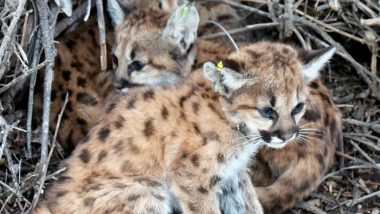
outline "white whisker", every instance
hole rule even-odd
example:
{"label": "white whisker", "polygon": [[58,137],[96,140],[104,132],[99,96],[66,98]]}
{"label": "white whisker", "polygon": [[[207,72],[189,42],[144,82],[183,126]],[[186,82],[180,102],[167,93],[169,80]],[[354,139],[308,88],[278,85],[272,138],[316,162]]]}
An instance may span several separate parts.
{"label": "white whisker", "polygon": [[241,144],[242,145],[250,144],[251,143],[257,141],[261,139],[261,137],[255,137],[257,138],[253,138],[246,141]]}
{"label": "white whisker", "polygon": [[313,133],[324,134],[324,132],[316,131],[308,131],[302,130],[299,132],[306,133]]}
{"label": "white whisker", "polygon": [[300,144],[304,144],[305,146],[306,142],[306,141],[301,138],[297,138],[294,140],[297,140]]}
{"label": "white whisker", "polygon": [[309,123],[301,125],[300,128],[312,125],[317,124],[315,123],[311,122],[313,123]]}
{"label": "white whisker", "polygon": [[300,135],[295,139],[300,140],[298,141],[305,145],[309,144],[308,143],[308,139]]}
{"label": "white whisker", "polygon": [[261,139],[261,137],[255,137],[257,138],[253,138],[246,141],[242,143],[237,143],[228,150],[227,153],[234,152],[239,149],[243,150],[245,147],[251,144],[253,144],[258,143]]}
{"label": "white whisker", "polygon": [[302,134],[315,137],[316,136],[321,136],[322,137],[326,135],[324,133],[314,132],[300,132],[298,133]]}
{"label": "white whisker", "polygon": [[234,139],[234,141],[240,140],[245,138],[256,137],[254,138],[261,136],[259,134],[255,134],[253,135],[245,135],[245,136]]}
{"label": "white whisker", "polygon": [[304,140],[308,140],[313,138],[308,136],[303,135],[299,135],[299,139],[300,138]]}
{"label": "white whisker", "polygon": [[299,130],[310,131],[321,131],[321,132],[324,130],[313,128],[303,128],[305,129],[301,129]]}

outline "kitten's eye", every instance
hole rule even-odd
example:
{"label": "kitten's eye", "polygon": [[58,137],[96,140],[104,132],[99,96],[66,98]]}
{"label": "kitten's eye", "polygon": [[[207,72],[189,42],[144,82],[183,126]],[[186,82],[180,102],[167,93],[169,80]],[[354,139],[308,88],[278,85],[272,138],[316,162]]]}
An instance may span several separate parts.
{"label": "kitten's eye", "polygon": [[118,67],[118,59],[113,53],[112,56],[112,61],[114,69],[117,67]]}
{"label": "kitten's eye", "polygon": [[294,115],[298,114],[299,113],[304,109],[305,105],[306,104],[302,102],[298,104],[297,104],[293,110],[292,110],[291,114]]}
{"label": "kitten's eye", "polygon": [[142,62],[138,61],[134,61],[128,66],[131,66],[131,69],[134,71],[139,71],[145,66]]}
{"label": "kitten's eye", "polygon": [[132,60],[136,57],[136,54],[134,50],[132,50],[130,54],[131,61]]}
{"label": "kitten's eye", "polygon": [[271,119],[275,117],[274,116],[275,110],[274,109],[269,107],[265,107],[265,108],[258,109],[258,111],[262,117]]}

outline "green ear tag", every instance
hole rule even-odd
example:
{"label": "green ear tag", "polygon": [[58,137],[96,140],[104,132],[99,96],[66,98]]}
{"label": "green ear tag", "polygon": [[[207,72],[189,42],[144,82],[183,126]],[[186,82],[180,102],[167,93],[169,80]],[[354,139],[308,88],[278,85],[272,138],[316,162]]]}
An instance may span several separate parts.
{"label": "green ear tag", "polygon": [[182,11],[181,18],[186,19],[189,14],[190,9],[190,5],[188,3],[183,9]]}

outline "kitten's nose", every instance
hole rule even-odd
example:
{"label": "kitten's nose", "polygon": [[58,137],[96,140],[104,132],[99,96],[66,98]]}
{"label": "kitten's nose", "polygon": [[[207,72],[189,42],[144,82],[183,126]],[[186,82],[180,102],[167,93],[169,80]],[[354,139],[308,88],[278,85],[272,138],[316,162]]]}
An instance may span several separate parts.
{"label": "kitten's nose", "polygon": [[124,88],[125,82],[127,82],[123,79],[121,78],[117,78],[116,75],[113,79],[113,83],[114,87],[118,90],[122,90],[120,89]]}
{"label": "kitten's nose", "polygon": [[293,133],[285,133],[287,134],[283,134],[278,137],[284,141],[288,141],[287,140],[291,139],[291,137],[295,134]]}
{"label": "kitten's nose", "polygon": [[296,126],[295,126],[291,128],[290,129],[283,132],[281,132],[281,133],[278,137],[283,140],[286,141],[292,138],[292,137],[297,135],[299,131],[299,128]]}

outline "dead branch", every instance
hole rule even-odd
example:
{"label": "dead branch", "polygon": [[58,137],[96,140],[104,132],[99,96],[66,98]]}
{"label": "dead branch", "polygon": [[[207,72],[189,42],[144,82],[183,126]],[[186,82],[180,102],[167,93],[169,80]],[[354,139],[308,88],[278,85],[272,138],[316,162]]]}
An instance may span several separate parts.
{"label": "dead branch", "polygon": [[55,38],[59,36],[62,32],[71,26],[86,15],[87,5],[90,5],[90,11],[95,5],[94,3],[93,5],[94,0],[89,0],[88,3],[85,2],[80,5],[77,9],[75,9],[71,17],[67,17],[60,21],[60,23],[59,21],[55,27],[55,32],[54,36]]}
{"label": "dead branch", "polygon": [[107,69],[107,54],[106,39],[105,24],[103,8],[103,4],[102,0],[97,0],[96,3],[98,20],[99,36],[99,42],[101,50],[100,63],[101,61],[101,70],[104,71]]}
{"label": "dead branch", "polygon": [[359,203],[363,203],[362,202],[369,199],[373,197],[380,197],[380,191],[376,191],[376,192],[371,193],[359,198],[358,197],[355,201],[351,200],[348,200],[344,202],[340,203],[340,205],[353,206]]}
{"label": "dead branch", "polygon": [[360,154],[369,162],[374,164],[377,162],[371,158],[360,146],[351,140],[349,141],[351,145],[353,145]]}
{"label": "dead branch", "polygon": [[55,54],[55,49],[53,41],[54,37],[54,31],[53,31],[56,20],[56,17],[58,10],[54,11],[50,11],[46,0],[37,0],[36,3],[39,16],[40,20],[41,32],[41,37],[44,42],[42,42],[44,51],[45,59],[49,61],[45,68],[44,88],[43,107],[43,111],[41,141],[41,152],[40,165],[41,169],[39,183],[40,181],[39,187],[36,194],[34,195],[31,210],[32,211],[34,210],[41,194],[45,178],[48,165],[48,142],[50,110],[51,94],[51,86],[53,78],[54,72],[53,68],[54,64]]}
{"label": "dead branch", "polygon": [[[258,24],[248,25],[247,26],[240,28],[234,29],[227,31],[230,35],[236,34],[252,30],[257,30],[269,28],[278,26],[280,24],[276,23],[262,23]],[[213,39],[221,37],[226,36],[226,33],[222,32],[217,32],[219,33],[215,33],[206,35],[200,37],[200,39]]]}
{"label": "dead branch", "polygon": [[[34,72],[31,76],[30,80],[29,89],[28,99],[27,120],[27,158],[31,158],[32,154],[32,148],[31,144],[32,136],[32,123],[33,115],[34,91],[37,78],[37,72]],[[41,46],[41,34],[38,30],[35,44],[35,48],[33,54],[32,68],[36,66],[40,58]]]}
{"label": "dead branch", "polygon": [[45,61],[43,62],[29,70],[21,75],[14,79],[10,82],[1,88],[0,89],[0,94],[4,93],[6,91],[21,81],[25,80],[27,78],[34,73],[35,73],[40,69],[44,67],[49,63],[52,63],[48,61]]}
{"label": "dead branch", "polygon": [[286,38],[290,37],[293,33],[294,32],[293,19],[293,12],[294,0],[285,0],[284,9],[284,13],[283,17],[284,21],[283,20],[284,26],[284,37]]}
{"label": "dead branch", "polygon": [[376,18],[368,19],[360,19],[360,24],[367,26],[369,26],[380,25],[380,17]]}
{"label": "dead branch", "polygon": [[340,173],[347,170],[360,169],[369,169],[373,168],[376,169],[380,169],[380,163],[378,163],[376,164],[359,165],[356,165],[342,168],[335,172],[330,173],[325,176],[322,180],[323,181]]}
{"label": "dead branch", "polygon": [[[5,60],[4,56],[6,51],[7,50],[11,40],[12,36],[15,31],[18,24],[18,22],[22,14],[25,9],[24,7],[25,7],[26,0],[20,0],[16,10],[14,13],[13,19],[12,20],[8,28],[8,30],[7,32],[2,40],[0,47],[0,64],[3,65],[5,64]],[[5,68],[4,69],[0,69],[0,79],[2,78],[4,74]]]}
{"label": "dead branch", "polygon": [[305,210],[315,214],[328,214],[325,212],[319,208],[313,205],[306,202],[303,202],[298,205],[297,206],[297,207]]}
{"label": "dead branch", "polygon": [[343,119],[343,122],[347,124],[355,125],[360,126],[371,128],[373,128],[380,129],[380,125],[377,121],[377,123],[369,123],[353,119],[347,118],[348,119]]}

